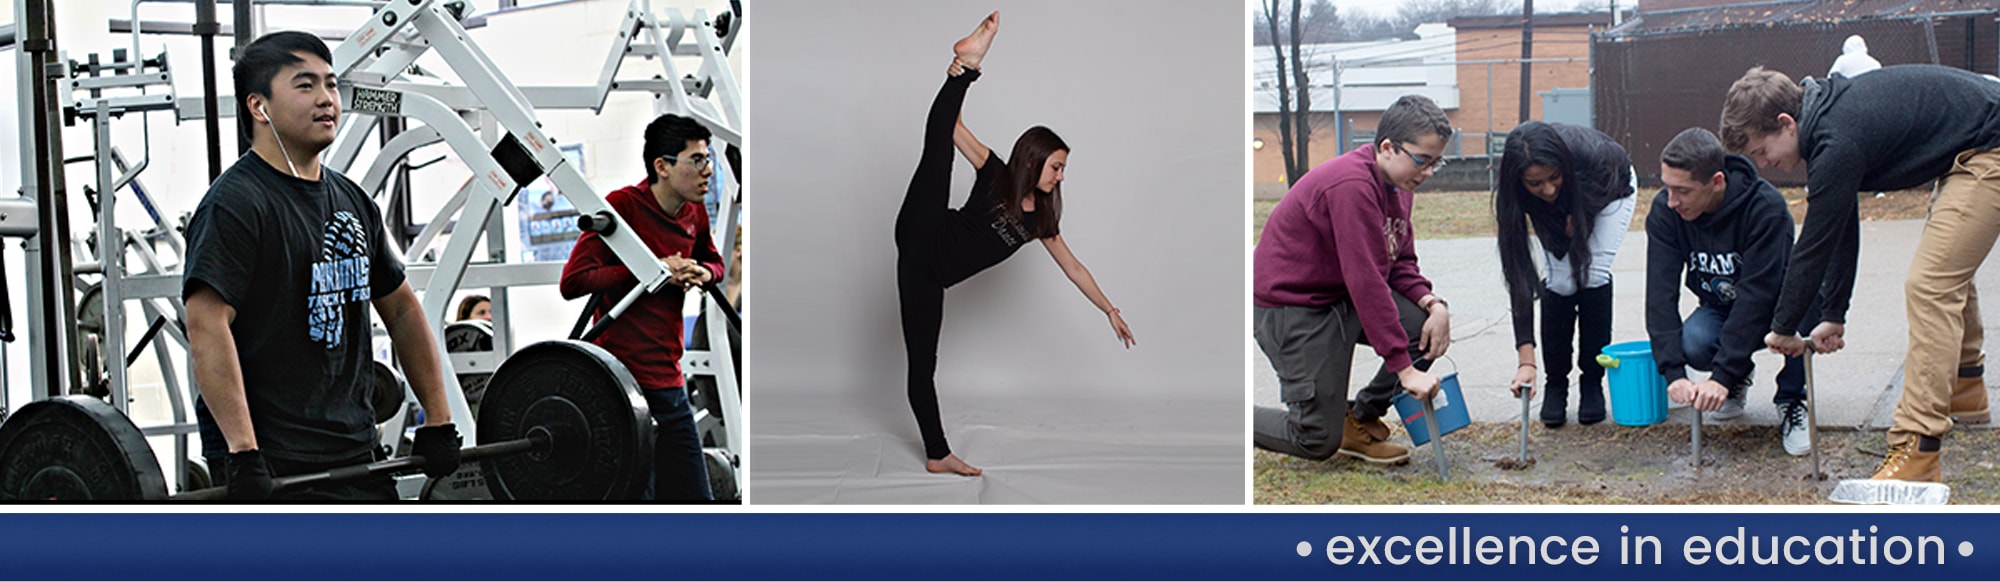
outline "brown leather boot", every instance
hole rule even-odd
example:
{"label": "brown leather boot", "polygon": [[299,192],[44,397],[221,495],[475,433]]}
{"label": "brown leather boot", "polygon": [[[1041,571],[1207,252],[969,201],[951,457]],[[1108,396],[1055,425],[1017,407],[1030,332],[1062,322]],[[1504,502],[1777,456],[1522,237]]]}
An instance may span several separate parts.
{"label": "brown leather boot", "polygon": [[1987,390],[1982,374],[1969,377],[1962,376],[1957,379],[1950,401],[1950,414],[1954,421],[1963,424],[1987,424],[1990,420]]}
{"label": "brown leather boot", "polygon": [[1409,457],[1409,449],[1386,441],[1390,434],[1388,427],[1379,418],[1365,422],[1357,420],[1351,414],[1347,416],[1339,454],[1357,458],[1371,463],[1382,464],[1402,464],[1407,462]]}
{"label": "brown leather boot", "polygon": [[1878,480],[1888,479],[1910,481],[1941,482],[1941,444],[1938,438],[1918,435],[1897,445],[1892,445],[1884,460],[1871,478]]}

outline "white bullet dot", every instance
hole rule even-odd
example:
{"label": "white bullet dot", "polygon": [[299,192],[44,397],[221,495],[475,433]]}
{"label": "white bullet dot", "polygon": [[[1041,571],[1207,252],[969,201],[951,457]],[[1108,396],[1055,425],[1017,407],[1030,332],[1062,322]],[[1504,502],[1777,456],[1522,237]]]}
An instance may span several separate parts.
{"label": "white bullet dot", "polygon": [[1959,544],[1958,551],[1962,557],[1968,557],[1972,555],[1974,551],[1974,545],[1969,541],[1963,541]]}
{"label": "white bullet dot", "polygon": [[[1300,557],[1306,557],[1310,555],[1312,551],[1312,547],[1310,543],[1305,541],[1301,541],[1297,545],[1296,549],[1297,553]],[[1961,554],[1969,554],[1969,544],[1961,545]]]}

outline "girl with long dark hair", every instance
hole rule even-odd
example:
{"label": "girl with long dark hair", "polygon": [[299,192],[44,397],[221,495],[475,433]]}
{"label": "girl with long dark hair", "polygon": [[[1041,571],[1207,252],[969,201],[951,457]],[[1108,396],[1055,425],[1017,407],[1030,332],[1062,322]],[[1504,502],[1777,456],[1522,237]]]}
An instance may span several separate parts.
{"label": "girl with long dark hair", "polygon": [[[1530,121],[1514,128],[1507,136],[1493,199],[1502,271],[1510,295],[1519,365],[1511,385],[1513,391],[1532,390],[1535,373],[1534,302],[1541,300],[1541,339],[1547,387],[1540,413],[1541,422],[1554,429],[1566,423],[1572,341],[1576,341],[1575,360],[1580,371],[1577,422],[1588,425],[1605,419],[1604,370],[1594,359],[1610,339],[1612,312],[1611,266],[1629,226],[1635,206],[1636,179],[1627,152],[1607,135],[1586,127]],[[1543,271],[1538,273],[1529,248],[1530,232],[1542,251]]]}
{"label": "girl with long dark hair", "polygon": [[[902,328],[908,361],[908,395],[922,435],[929,472],[978,476],[981,472],[952,453],[943,434],[934,380],[945,289],[1007,259],[1030,240],[1039,240],[1077,288],[1106,315],[1117,338],[1129,348],[1135,341],[1120,313],[1098,288],[1088,270],[1075,258],[1060,235],[1061,187],[1070,147],[1048,127],[1032,127],[1017,139],[1008,164],[975,138],[959,117],[967,87],[981,75],[980,64],[998,29],[997,11],[982,21],[973,33],[954,44],[955,59],[948,69],[949,76],[928,112],[921,158],[895,223],[895,239],[899,251],[897,273]],[[961,208],[950,208],[951,151],[956,148],[978,171],[970,198]]]}

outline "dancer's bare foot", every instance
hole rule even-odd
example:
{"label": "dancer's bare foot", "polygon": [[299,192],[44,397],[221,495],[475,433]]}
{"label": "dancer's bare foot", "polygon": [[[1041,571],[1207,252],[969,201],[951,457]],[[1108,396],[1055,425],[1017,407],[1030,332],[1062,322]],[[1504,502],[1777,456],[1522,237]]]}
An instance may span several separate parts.
{"label": "dancer's bare foot", "polygon": [[969,36],[955,43],[953,49],[958,62],[967,68],[978,69],[984,57],[989,49],[998,29],[998,10],[985,18]]}
{"label": "dancer's bare foot", "polygon": [[983,471],[967,464],[953,453],[942,459],[926,459],[925,468],[929,473],[953,473],[968,476],[982,476]]}

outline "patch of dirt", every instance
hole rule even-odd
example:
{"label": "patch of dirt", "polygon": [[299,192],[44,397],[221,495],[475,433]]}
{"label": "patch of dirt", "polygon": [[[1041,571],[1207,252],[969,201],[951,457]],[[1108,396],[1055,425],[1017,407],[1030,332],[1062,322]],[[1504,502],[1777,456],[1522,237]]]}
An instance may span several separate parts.
{"label": "patch of dirt", "polygon": [[[1705,424],[1702,465],[1692,463],[1689,426],[1677,416],[1650,427],[1620,427],[1609,421],[1592,426],[1568,425],[1553,430],[1531,422],[1527,468],[1504,468],[1519,464],[1519,423],[1476,423],[1444,437],[1450,479],[1440,482],[1432,445],[1416,447],[1406,465],[1378,466],[1344,457],[1318,462],[1261,451],[1254,453],[1256,504],[1820,504],[1840,479],[1867,478],[1879,462],[1884,448],[1882,431],[1822,427],[1817,438],[1825,481],[1810,481],[1811,456],[1793,457],[1783,451],[1776,427],[1710,423]],[[2000,430],[1959,430],[1945,437],[1945,483],[1952,486],[1952,504],[2000,504]],[[1391,421],[1397,444],[1410,443],[1400,427]]]}

